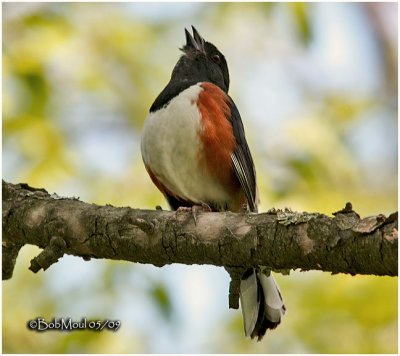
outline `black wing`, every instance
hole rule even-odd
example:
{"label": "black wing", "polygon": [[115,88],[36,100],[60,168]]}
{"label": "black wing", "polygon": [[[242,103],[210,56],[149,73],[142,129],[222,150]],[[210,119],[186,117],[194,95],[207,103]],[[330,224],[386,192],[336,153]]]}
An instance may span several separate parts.
{"label": "black wing", "polygon": [[241,186],[245,193],[249,207],[251,212],[257,212],[256,189],[256,175],[253,161],[245,136],[243,124],[238,110],[232,99],[230,97],[230,102],[231,116],[230,120],[232,124],[234,136],[237,142],[237,146],[235,150],[231,155],[233,165],[235,174],[239,181]]}

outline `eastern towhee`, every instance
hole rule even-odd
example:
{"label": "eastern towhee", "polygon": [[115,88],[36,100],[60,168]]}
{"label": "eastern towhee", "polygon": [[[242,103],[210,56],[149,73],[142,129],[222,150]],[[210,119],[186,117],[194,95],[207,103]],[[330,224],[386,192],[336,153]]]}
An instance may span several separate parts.
{"label": "eastern towhee", "polygon": [[[212,211],[226,211],[239,212],[246,206],[252,212],[257,212],[258,201],[254,163],[247,143],[241,118],[238,109],[228,94],[229,84],[229,73],[225,57],[213,44],[206,42],[192,25],[193,36],[185,29],[186,43],[182,49],[183,53],[174,68],[169,82],[153,103],[145,123],[141,144],[142,157],[146,168],[153,182],[165,197],[172,209],[189,208],[196,206],[206,207]],[[280,322],[285,309],[279,289],[272,275],[263,273],[251,267],[242,278],[240,288],[240,298],[246,336],[260,340],[268,329],[274,329]]]}

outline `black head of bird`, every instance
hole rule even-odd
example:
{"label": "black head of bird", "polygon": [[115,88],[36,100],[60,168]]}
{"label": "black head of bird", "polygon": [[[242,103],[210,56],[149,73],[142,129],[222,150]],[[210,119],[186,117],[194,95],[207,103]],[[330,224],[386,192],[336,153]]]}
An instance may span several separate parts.
{"label": "black head of bird", "polygon": [[193,35],[185,28],[186,43],[181,49],[185,54],[180,58],[173,71],[172,75],[172,79],[178,79],[183,81],[198,82],[210,82],[220,87],[223,91],[227,93],[229,89],[229,75],[227,63],[224,56],[212,43],[205,41],[194,27],[192,25]]}

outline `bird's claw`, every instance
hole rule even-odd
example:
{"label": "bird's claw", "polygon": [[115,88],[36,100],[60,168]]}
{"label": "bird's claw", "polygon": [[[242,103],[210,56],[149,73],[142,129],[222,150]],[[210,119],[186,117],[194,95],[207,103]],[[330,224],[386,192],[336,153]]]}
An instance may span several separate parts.
{"label": "bird's claw", "polygon": [[176,213],[183,212],[191,212],[195,225],[197,225],[197,216],[198,212],[210,212],[213,210],[207,204],[203,203],[200,205],[194,205],[190,207],[179,207],[176,211]]}

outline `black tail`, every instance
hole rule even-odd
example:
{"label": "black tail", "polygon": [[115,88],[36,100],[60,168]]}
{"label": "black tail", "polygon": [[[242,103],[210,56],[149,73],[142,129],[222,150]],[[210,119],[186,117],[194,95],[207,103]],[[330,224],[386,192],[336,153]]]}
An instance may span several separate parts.
{"label": "black tail", "polygon": [[241,307],[244,320],[245,334],[253,339],[257,337],[258,342],[262,339],[268,329],[275,329],[279,324],[286,310],[279,288],[271,274],[267,275],[250,268],[242,278],[240,292]]}

